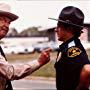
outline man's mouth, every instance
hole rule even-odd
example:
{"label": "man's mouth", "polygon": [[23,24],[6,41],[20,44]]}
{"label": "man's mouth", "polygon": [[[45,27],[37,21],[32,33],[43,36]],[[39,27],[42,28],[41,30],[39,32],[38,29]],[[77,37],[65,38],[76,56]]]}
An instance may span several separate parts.
{"label": "man's mouth", "polygon": [[6,32],[8,32],[8,27],[3,27],[0,29]]}

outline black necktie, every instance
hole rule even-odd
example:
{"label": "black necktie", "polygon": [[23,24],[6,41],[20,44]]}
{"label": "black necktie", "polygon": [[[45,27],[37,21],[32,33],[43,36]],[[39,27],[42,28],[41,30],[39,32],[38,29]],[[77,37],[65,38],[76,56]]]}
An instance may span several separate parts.
{"label": "black necktie", "polygon": [[[11,82],[8,80],[6,80],[6,89],[4,90],[13,90]],[[0,45],[0,49],[1,55],[5,58],[6,62],[7,60],[3,51]]]}

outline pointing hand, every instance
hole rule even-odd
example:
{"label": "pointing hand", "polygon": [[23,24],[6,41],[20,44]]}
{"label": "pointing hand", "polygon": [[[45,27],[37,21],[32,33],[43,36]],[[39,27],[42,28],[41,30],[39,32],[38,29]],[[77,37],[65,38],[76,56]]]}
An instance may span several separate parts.
{"label": "pointing hand", "polygon": [[50,53],[52,50],[53,49],[49,48],[47,49],[46,49],[42,51],[40,56],[38,60],[38,61],[40,64],[41,65],[45,64],[50,61]]}

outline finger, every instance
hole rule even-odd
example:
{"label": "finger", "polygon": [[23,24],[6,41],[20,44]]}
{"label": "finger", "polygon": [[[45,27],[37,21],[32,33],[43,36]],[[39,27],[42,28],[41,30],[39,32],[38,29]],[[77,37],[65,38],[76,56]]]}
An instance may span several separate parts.
{"label": "finger", "polygon": [[45,53],[50,53],[52,50],[53,49],[49,48],[43,51],[47,52]]}
{"label": "finger", "polygon": [[49,52],[45,51],[43,51],[42,54],[43,55],[48,57],[49,56]]}

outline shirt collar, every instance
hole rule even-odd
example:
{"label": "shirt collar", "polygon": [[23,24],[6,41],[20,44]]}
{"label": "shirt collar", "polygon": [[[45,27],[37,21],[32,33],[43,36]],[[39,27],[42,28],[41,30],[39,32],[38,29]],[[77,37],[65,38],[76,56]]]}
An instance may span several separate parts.
{"label": "shirt collar", "polygon": [[77,37],[73,37],[68,40],[62,43],[59,47],[59,52],[63,50],[68,47],[68,44],[72,41],[78,39]]}

